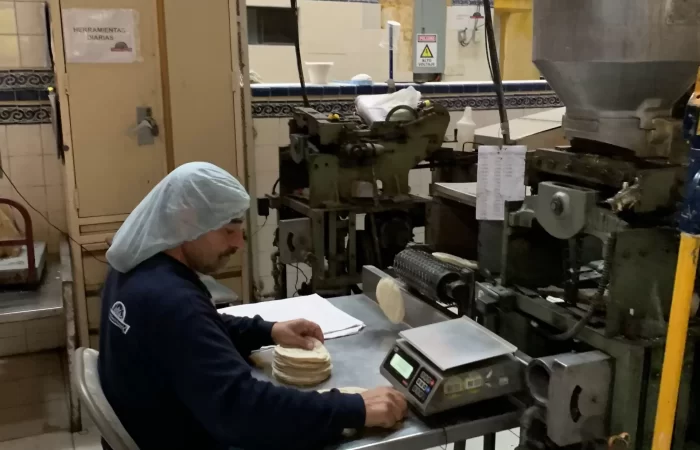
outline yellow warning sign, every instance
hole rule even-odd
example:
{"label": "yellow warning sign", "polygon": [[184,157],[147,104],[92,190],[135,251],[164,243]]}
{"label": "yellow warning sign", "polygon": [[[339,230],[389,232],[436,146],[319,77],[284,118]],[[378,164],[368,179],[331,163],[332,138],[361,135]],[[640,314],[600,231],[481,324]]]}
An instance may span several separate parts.
{"label": "yellow warning sign", "polygon": [[420,58],[434,58],[434,56],[429,46],[427,45],[425,45],[425,47],[421,54]]}

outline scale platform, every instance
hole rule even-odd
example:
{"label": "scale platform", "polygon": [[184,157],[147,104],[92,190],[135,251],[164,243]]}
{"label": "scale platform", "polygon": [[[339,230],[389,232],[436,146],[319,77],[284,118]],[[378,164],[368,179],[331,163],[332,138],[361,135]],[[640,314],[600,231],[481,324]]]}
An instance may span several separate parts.
{"label": "scale platform", "polygon": [[402,331],[399,335],[403,338],[441,370],[445,371],[472,363],[508,354],[513,354],[518,348],[469,318],[463,317],[456,319]]}
{"label": "scale platform", "polygon": [[469,318],[460,318],[402,331],[399,338],[382,363],[380,371],[408,400],[419,412],[425,416],[485,400],[510,394],[521,390],[523,365],[513,354],[518,348]]}

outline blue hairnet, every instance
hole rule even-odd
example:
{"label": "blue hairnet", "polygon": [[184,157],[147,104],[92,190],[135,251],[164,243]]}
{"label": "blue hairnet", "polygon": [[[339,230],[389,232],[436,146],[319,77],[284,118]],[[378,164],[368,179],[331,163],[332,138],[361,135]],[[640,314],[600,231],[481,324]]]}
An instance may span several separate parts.
{"label": "blue hairnet", "polygon": [[250,198],[245,189],[231,174],[213,164],[200,162],[186,163],[177,168],[160,181],[132,212],[118,230],[106,255],[108,261],[113,268],[120,272],[125,273],[147,259],[163,251],[175,248],[185,242],[194,240],[206,233],[218,229],[233,220],[242,218],[249,207]]}

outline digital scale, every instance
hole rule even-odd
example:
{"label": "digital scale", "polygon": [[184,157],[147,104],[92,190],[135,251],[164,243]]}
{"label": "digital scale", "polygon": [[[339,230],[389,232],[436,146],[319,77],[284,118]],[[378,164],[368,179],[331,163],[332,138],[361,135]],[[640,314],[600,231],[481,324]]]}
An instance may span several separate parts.
{"label": "digital scale", "polygon": [[469,318],[461,318],[402,331],[395,345],[389,352],[381,365],[380,372],[398,390],[404,394],[409,402],[422,414],[426,416],[462,406],[520,391],[523,386],[523,365],[513,354],[518,348]]}

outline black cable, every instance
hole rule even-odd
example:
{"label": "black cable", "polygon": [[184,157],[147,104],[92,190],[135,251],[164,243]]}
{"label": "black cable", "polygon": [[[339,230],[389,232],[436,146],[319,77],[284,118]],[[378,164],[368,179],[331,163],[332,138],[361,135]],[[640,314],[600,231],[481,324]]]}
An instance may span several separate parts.
{"label": "black cable", "polygon": [[486,32],[487,52],[487,60],[490,59],[490,66],[492,69],[492,79],[496,93],[500,120],[501,124],[504,146],[510,143],[509,135],[510,133],[507,115],[505,107],[505,102],[499,62],[496,46],[494,29],[491,8],[491,4],[490,0],[483,0]]}
{"label": "black cable", "polygon": [[295,24],[294,43],[297,63],[297,67],[304,107],[310,107],[306,87],[303,70],[300,47],[299,28],[299,14],[297,4],[297,0],[290,0],[290,4],[295,16]]}
{"label": "black cable", "polygon": [[47,224],[59,232],[66,237],[71,241],[76,244],[90,256],[94,259],[104,264],[109,264],[108,262],[98,258],[92,254],[92,251],[88,249],[80,243],[74,239],[66,232],[62,230],[51,222],[47,217],[38,210],[30,203],[27,200],[22,194],[2,167],[0,167],[0,171],[4,177],[6,177],[11,186],[28,207],[38,214]]}
{"label": "black cable", "polygon": [[597,290],[593,299],[590,303],[590,310],[573,326],[568,330],[562,333],[554,335],[547,335],[548,339],[556,341],[566,341],[571,339],[578,335],[583,328],[587,325],[594,314],[597,307],[604,302],[604,295],[610,280],[610,274],[616,241],[617,233],[612,233],[606,241],[604,251],[604,258],[602,271]]}
{"label": "black cable", "polygon": [[276,189],[280,181],[280,178],[278,178],[273,185],[272,190],[272,195],[276,195]]}

